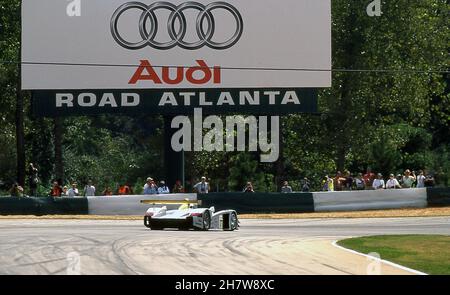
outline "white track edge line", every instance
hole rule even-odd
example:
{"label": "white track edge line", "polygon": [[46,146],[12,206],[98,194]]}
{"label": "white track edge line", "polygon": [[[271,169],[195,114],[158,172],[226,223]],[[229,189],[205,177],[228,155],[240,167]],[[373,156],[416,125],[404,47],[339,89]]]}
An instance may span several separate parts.
{"label": "white track edge line", "polygon": [[336,240],[332,242],[333,246],[351,253],[366,257],[367,258],[384,263],[391,266],[410,272],[419,275],[429,275],[426,273],[422,272],[403,266],[384,259],[378,258],[349,249],[341,246],[337,244],[338,240]]}

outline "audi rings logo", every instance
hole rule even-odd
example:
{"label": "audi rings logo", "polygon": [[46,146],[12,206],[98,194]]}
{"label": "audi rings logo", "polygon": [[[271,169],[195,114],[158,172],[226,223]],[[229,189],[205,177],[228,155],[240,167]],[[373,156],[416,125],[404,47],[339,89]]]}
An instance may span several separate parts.
{"label": "audi rings logo", "polygon": [[[178,6],[168,2],[158,2],[148,5],[138,2],[130,2],[122,5],[115,11],[111,19],[111,33],[116,42],[121,46],[128,49],[135,50],[149,46],[156,49],[167,50],[177,46],[189,50],[195,50],[207,46],[214,49],[221,50],[229,48],[236,44],[239,40],[243,32],[243,22],[242,17],[237,9],[229,3],[223,2],[216,2],[206,5],[196,2],[186,2],[179,5]],[[142,40],[138,42],[130,42],[120,35],[118,29],[118,23],[122,14],[131,9],[137,9],[142,11],[139,21],[139,33]],[[213,41],[215,30],[215,21],[212,10],[222,9],[231,13],[236,21],[236,29],[233,35],[230,39],[222,41]],[[159,9],[164,9],[170,12],[168,19],[167,28],[170,39],[168,42],[159,42],[155,40],[159,27],[159,23],[155,11]],[[188,9],[193,9],[199,11],[196,21],[196,31],[199,41],[189,42],[184,40],[187,32],[187,21],[183,11]],[[147,27],[148,21],[150,22],[150,28]],[[175,27],[178,20],[178,28]]]}

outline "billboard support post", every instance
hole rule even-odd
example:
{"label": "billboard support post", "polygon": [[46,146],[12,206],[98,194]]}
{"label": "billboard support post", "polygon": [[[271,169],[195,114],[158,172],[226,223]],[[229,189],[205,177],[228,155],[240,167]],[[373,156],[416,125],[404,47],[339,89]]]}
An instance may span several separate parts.
{"label": "billboard support post", "polygon": [[166,184],[171,191],[177,180],[181,181],[181,184],[185,187],[185,167],[184,151],[177,152],[173,150],[171,144],[171,140],[175,130],[171,128],[171,123],[174,117],[175,116],[166,115],[164,118],[164,164],[166,180]]}

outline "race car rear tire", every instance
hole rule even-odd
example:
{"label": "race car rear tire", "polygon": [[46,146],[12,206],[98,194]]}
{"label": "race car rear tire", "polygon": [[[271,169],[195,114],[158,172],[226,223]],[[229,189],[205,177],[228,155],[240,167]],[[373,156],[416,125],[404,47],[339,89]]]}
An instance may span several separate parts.
{"label": "race car rear tire", "polygon": [[156,230],[159,231],[165,229],[162,227],[158,227],[154,226],[149,228],[152,230]]}

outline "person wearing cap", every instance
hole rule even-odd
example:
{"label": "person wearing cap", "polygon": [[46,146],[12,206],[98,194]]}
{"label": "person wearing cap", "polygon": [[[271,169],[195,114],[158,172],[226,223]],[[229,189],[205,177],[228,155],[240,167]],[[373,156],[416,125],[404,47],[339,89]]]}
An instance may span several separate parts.
{"label": "person wearing cap", "polygon": [[75,182],[74,182],[71,187],[71,188],[67,190],[67,197],[73,198],[79,196],[79,191],[77,187],[77,183]]}
{"label": "person wearing cap", "polygon": [[289,186],[288,181],[284,181],[283,184],[283,186],[281,188],[281,193],[292,193],[293,191],[291,186]]}
{"label": "person wearing cap", "polygon": [[143,194],[145,195],[158,194],[158,187],[157,187],[153,178],[149,177],[148,176],[146,184],[144,185],[144,189]]}
{"label": "person wearing cap", "polygon": [[201,182],[198,183],[193,186],[195,187],[193,187],[197,193],[202,194],[207,194],[209,191],[209,184],[210,183],[206,182],[206,177],[204,176],[202,177],[201,178]]}
{"label": "person wearing cap", "polygon": [[404,175],[402,178],[402,184],[403,188],[411,188],[413,184],[416,180],[416,178],[414,174],[415,173],[411,174],[411,172],[409,169],[405,170]]}
{"label": "person wearing cap", "polygon": [[158,192],[158,194],[169,194],[170,192],[169,188],[166,185],[164,180],[161,180],[159,184],[159,186],[157,190]]}
{"label": "person wearing cap", "polygon": [[372,185],[373,189],[377,190],[386,188],[385,187],[385,183],[381,173],[378,173],[376,180],[375,178]]}
{"label": "person wearing cap", "polygon": [[398,181],[395,177],[394,174],[390,174],[389,179],[386,183],[386,189],[394,189],[401,188],[401,187]]}

